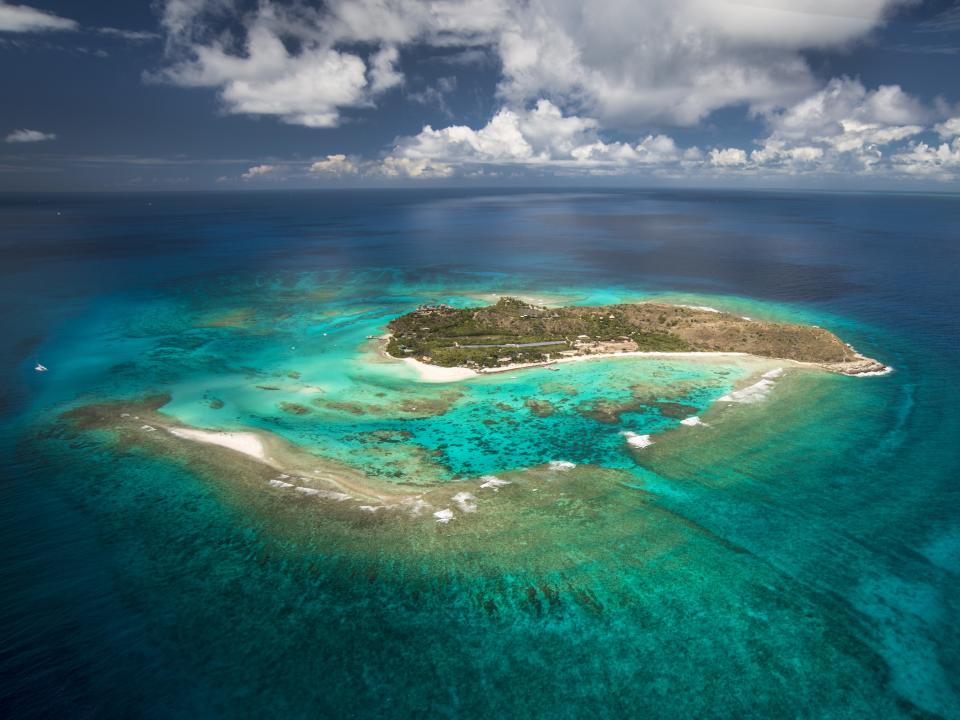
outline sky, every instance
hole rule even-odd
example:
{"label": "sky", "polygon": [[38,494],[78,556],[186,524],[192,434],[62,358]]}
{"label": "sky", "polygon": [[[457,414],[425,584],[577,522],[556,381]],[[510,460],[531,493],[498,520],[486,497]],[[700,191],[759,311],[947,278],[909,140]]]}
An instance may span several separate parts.
{"label": "sky", "polygon": [[402,186],[703,186],[863,190],[960,191],[960,0],[229,0],[32,0],[25,4],[0,1],[0,191],[214,190]]}

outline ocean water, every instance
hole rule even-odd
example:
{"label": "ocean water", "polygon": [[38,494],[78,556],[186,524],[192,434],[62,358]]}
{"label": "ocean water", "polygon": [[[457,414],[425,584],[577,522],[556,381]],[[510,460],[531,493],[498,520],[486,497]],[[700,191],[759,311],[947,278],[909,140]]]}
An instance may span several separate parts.
{"label": "ocean water", "polygon": [[[4,376],[0,383],[4,461],[0,501],[0,709],[9,717],[863,717],[960,718],[960,262],[960,195],[630,191],[433,191],[1,196],[0,211]],[[390,319],[428,301],[477,306],[507,293],[555,304],[598,304],[649,299],[714,307],[750,317],[820,324],[896,370],[882,377],[849,378],[749,358],[616,358],[485,376],[457,383],[424,383],[409,366],[382,357],[375,340]],[[320,498],[273,485],[244,458],[147,429],[155,417],[205,429],[259,431],[322,465],[422,501],[396,508]],[[720,399],[780,367],[766,391],[747,404]],[[92,407],[100,414],[91,426],[69,420]],[[644,435],[651,444],[631,449],[626,438]],[[158,417],[144,399],[164,396]]]}

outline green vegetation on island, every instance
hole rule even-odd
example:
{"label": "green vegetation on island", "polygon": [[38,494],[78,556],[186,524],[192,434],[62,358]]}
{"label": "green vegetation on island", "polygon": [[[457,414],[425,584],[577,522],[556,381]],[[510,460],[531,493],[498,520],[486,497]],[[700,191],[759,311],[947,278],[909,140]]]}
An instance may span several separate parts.
{"label": "green vegetation on island", "polygon": [[444,305],[425,305],[390,322],[387,352],[397,358],[409,357],[438,366],[489,369],[520,364],[546,363],[583,355],[635,352],[742,352],[760,356],[820,364],[828,370],[850,374],[882,371],[885,366],[861,355],[829,331],[819,327],[751,320],[711,309],[650,302],[601,306],[542,307],[504,296],[495,305],[459,309]]}

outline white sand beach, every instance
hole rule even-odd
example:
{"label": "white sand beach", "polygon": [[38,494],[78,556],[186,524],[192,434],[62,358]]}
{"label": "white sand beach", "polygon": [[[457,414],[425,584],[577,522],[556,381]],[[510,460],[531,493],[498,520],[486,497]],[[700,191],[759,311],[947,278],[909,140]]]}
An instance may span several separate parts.
{"label": "white sand beach", "polygon": [[262,441],[255,433],[247,432],[211,431],[190,428],[181,428],[173,427],[167,429],[171,434],[181,438],[224,447],[236,451],[263,461],[267,460],[266,454]]}
{"label": "white sand beach", "polygon": [[[463,367],[445,367],[428,364],[412,358],[406,358],[402,360],[416,371],[421,381],[438,383],[455,382],[472,378],[481,375],[495,374],[539,367],[550,367],[563,364],[613,358],[681,358],[692,359],[753,358],[760,361],[776,362],[795,367],[803,367],[836,372],[850,376],[863,377],[890,374],[894,369],[889,366],[883,366],[868,358],[863,358],[862,362],[871,369],[863,371],[857,365],[859,361],[851,364],[851,369],[837,369],[837,364],[808,362],[789,359],[766,357],[743,352],[727,351],[628,351],[587,354],[553,359],[546,361],[526,363],[516,363],[475,370]],[[875,365],[883,368],[879,370],[871,370]]]}
{"label": "white sand beach", "polygon": [[431,383],[443,383],[461,381],[476,376],[477,372],[468,368],[458,367],[443,367],[424,363],[413,358],[404,358],[403,362],[413,369],[414,369],[421,381]]}

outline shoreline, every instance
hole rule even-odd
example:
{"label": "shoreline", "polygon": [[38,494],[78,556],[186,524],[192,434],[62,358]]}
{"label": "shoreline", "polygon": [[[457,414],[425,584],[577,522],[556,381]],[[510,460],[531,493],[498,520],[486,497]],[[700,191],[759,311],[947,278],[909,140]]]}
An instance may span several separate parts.
{"label": "shoreline", "polygon": [[[833,333],[818,326],[756,321],[709,306],[678,303],[639,302],[628,305],[559,308],[548,318],[553,329],[547,334],[542,320],[528,321],[526,342],[518,345],[459,345],[462,333],[443,334],[440,329],[452,327],[471,330],[476,322],[487,323],[492,328],[510,327],[509,335],[517,335],[526,318],[542,315],[547,309],[513,297],[493,295],[499,302],[469,312],[446,305],[422,306],[387,323],[388,332],[378,338],[380,355],[402,361],[414,370],[421,381],[435,383],[454,382],[482,375],[589,360],[619,357],[683,358],[748,357],[817,368],[823,371],[850,376],[873,376],[891,373],[893,368],[862,354]],[[638,327],[648,327],[681,341],[659,343],[665,350],[639,350],[640,344],[630,339]],[[569,348],[553,358],[548,352],[522,353],[526,361],[509,362],[512,358],[492,349],[564,344]],[[585,344],[579,341],[596,335],[591,324],[599,314],[601,322],[614,321],[600,330],[600,339]],[[480,354],[456,352],[460,347],[467,349],[484,348]],[[388,349],[395,338],[402,341],[392,356]],[[563,342],[539,342],[546,337],[554,339],[560,335],[567,337]],[[590,334],[578,334],[576,342],[569,339],[574,333],[591,329]],[[431,364],[433,354],[448,365]],[[678,326],[677,330],[662,329],[669,315],[669,327]],[[567,321],[569,333],[557,328]],[[682,309],[680,316],[668,313]],[[650,314],[660,311],[659,319]]]}
{"label": "shoreline", "polygon": [[[440,383],[457,382],[481,376],[593,360],[635,357],[640,358],[676,358],[695,359],[734,357],[748,358],[816,369],[852,377],[866,377],[887,375],[893,372],[893,368],[861,355],[853,362],[832,364],[800,361],[791,359],[769,357],[734,351],[636,351],[587,354],[541,362],[517,363],[491,368],[474,369],[460,366],[449,367],[434,365],[412,358],[395,358],[386,352],[386,337],[381,342],[381,351],[384,356],[402,362],[416,372],[420,381],[430,383]],[[848,365],[850,369],[844,369],[839,365]],[[858,372],[859,367],[866,368]]]}
{"label": "shoreline", "polygon": [[456,382],[474,377],[481,373],[466,367],[447,367],[428,364],[413,358],[395,358],[384,351],[384,355],[394,360],[399,360],[415,371],[422,382],[431,383],[439,383]]}

